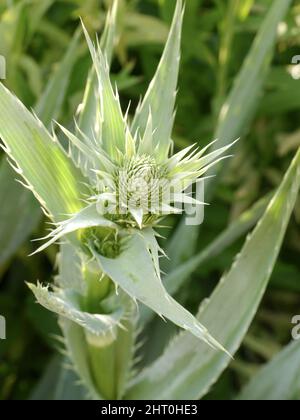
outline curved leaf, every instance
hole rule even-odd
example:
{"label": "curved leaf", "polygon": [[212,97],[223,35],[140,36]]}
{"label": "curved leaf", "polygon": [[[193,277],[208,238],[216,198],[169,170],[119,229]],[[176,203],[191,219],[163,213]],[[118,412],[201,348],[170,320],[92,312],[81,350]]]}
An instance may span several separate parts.
{"label": "curved leaf", "polygon": [[[98,87],[99,83],[94,66],[90,71],[84,95],[83,102],[80,107],[80,111],[78,127],[88,138],[93,138],[93,133],[96,133],[96,127],[100,117],[99,112]],[[118,0],[115,0],[112,9],[108,13],[103,34],[101,35],[100,47],[106,57],[109,66],[112,60],[113,52],[116,36],[116,25],[118,6]]]}
{"label": "curved leaf", "polygon": [[[173,295],[178,292],[178,291],[190,277],[193,272],[206,261],[221,254],[224,249],[229,246],[240,237],[248,232],[252,228],[253,228],[262,215],[270,201],[269,195],[258,201],[251,209],[246,211],[235,221],[230,224],[228,228],[223,231],[215,240],[196,255],[180,265],[168,274],[164,276],[163,283],[169,293]],[[145,307],[140,308],[142,323],[148,322],[152,317],[152,312]]]}
{"label": "curved leaf", "polygon": [[242,400],[272,400],[276,401],[281,400],[300,400],[300,342],[297,341],[292,342],[284,349],[270,362],[258,372],[240,394],[239,399]]}
{"label": "curved leaf", "polygon": [[78,211],[82,206],[80,199],[79,184],[82,180],[80,173],[67,157],[59,145],[53,141],[50,135],[40,121],[29,112],[17,98],[13,95],[0,83],[0,136],[5,146],[5,150],[9,156],[17,165],[16,169],[19,174],[23,178],[42,205],[56,220],[61,220],[64,215]]}
{"label": "curved leaf", "polygon": [[225,350],[209,333],[206,328],[197,321],[192,315],[170,296],[167,293],[162,284],[160,276],[158,258],[158,246],[153,232],[149,230],[141,232],[133,232],[126,240],[125,248],[117,258],[113,259],[109,259],[99,255],[94,249],[90,249],[99,263],[102,271],[134,299],[136,299],[145,304],[161,316],[169,319],[177,325],[193,334],[211,346],[215,349]]}
{"label": "curved leaf", "polygon": [[174,111],[179,69],[181,36],[183,13],[182,0],[177,0],[176,8],[171,29],[169,35],[159,66],[142,103],[137,110],[132,125],[131,129],[133,136],[138,129],[141,137],[143,137],[146,129],[150,111],[151,112],[154,131],[153,136],[153,144],[154,148],[158,145],[159,154],[163,159],[167,157],[169,149],[174,119]]}
{"label": "curved leaf", "polygon": [[[33,194],[15,181],[16,175],[5,159],[2,159],[0,166],[0,200],[3,204],[0,210],[0,218],[1,222],[0,229],[0,266],[13,255],[16,250],[30,234],[40,221],[42,213],[38,204],[32,195]],[[57,117],[60,111],[68,83],[70,74],[77,56],[76,51],[78,45],[79,33],[77,31],[64,57],[57,70],[50,79],[44,93],[38,102],[35,108],[37,114],[44,124],[49,128],[53,118]],[[12,213],[13,209],[17,212],[15,218]]]}
{"label": "curved leaf", "polygon": [[[197,318],[217,337],[221,340],[232,354],[236,352],[255,314],[266,288],[279,252],[288,223],[298,195],[300,183],[300,149],[288,170],[282,183],[252,235],[248,239],[229,272],[220,282],[210,299],[201,306]],[[205,395],[228,364],[228,359],[223,353],[215,353],[186,333],[180,333],[165,350],[164,354],[152,365],[135,378],[126,398],[131,399],[197,399]]]}
{"label": "curved leaf", "polygon": [[49,291],[49,288],[41,285],[28,284],[29,288],[31,289],[39,303],[47,309],[74,322],[82,327],[90,334],[101,338],[109,333],[113,334],[114,328],[118,326],[125,315],[125,308],[119,307],[115,312],[108,314],[92,314],[82,311],[80,307],[80,295],[74,292],[70,289],[60,289],[53,291]]}
{"label": "curved leaf", "polygon": [[84,25],[83,28],[85,35],[93,61],[98,80],[98,89],[97,94],[98,98],[97,105],[98,119],[97,121],[99,126],[96,132],[95,129],[92,138],[95,138],[96,143],[98,142],[104,150],[110,157],[114,157],[117,161],[119,158],[119,153],[125,151],[126,135],[127,126],[123,116],[118,94],[114,91],[110,80],[108,63],[100,48],[95,48]]}
{"label": "curved leaf", "polygon": [[49,235],[41,239],[48,239],[48,241],[35,251],[33,255],[37,253],[42,251],[55,242],[61,238],[71,233],[79,230],[88,228],[93,227],[103,227],[117,230],[117,225],[112,222],[99,214],[97,210],[97,204],[91,204],[67,220],[63,221],[59,223],[57,228],[50,233]]}

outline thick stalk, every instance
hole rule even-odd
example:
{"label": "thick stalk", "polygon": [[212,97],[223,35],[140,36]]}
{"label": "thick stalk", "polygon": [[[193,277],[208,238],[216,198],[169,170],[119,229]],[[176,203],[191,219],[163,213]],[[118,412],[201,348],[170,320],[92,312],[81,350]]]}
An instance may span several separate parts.
{"label": "thick stalk", "polygon": [[[99,393],[106,399],[110,400],[120,398],[125,385],[126,380],[132,354],[133,338],[133,333],[132,322],[129,320],[124,320],[122,327],[117,326],[105,335],[100,337],[89,334],[85,332],[89,361],[92,378]],[[105,309],[101,304],[110,294],[115,292],[113,282],[107,277],[103,277],[97,265],[91,264],[83,268],[83,273],[86,284],[86,293],[83,304],[86,311],[90,313],[99,314],[107,313],[107,308]]]}

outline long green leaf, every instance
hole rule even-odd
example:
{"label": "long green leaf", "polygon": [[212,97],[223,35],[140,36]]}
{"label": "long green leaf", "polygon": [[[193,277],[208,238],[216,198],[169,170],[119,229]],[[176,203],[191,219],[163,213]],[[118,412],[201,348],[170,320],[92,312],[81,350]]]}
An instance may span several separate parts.
{"label": "long green leaf", "polygon": [[[206,261],[219,255],[229,246],[240,237],[248,232],[257,222],[263,214],[270,200],[270,196],[267,196],[260,200],[250,209],[246,211],[223,232],[210,244],[203,250],[196,255],[180,265],[164,277],[163,280],[164,285],[169,293],[173,295],[179,290],[190,277],[193,272]],[[141,323],[148,322],[154,314],[144,306],[141,310]]]}
{"label": "long green leaf", "polygon": [[92,314],[82,311],[80,298],[83,297],[70,290],[61,290],[49,291],[48,287],[45,287],[39,284],[36,287],[33,283],[28,285],[34,294],[38,302],[47,309],[57,314],[70,320],[84,328],[86,333],[100,338],[110,334],[113,334],[115,329],[119,326],[126,313],[126,308],[120,305],[113,313],[105,314]]}
{"label": "long green leaf", "polygon": [[150,110],[152,115],[154,132],[153,135],[153,144],[154,148],[158,145],[160,156],[166,159],[169,149],[172,129],[174,121],[174,110],[176,95],[177,83],[179,68],[181,34],[183,13],[181,0],[177,0],[176,8],[172,25],[167,43],[162,57],[156,73],[151,83],[143,101],[137,111],[132,124],[132,135],[138,130],[142,138],[146,129]]}
{"label": "long green leaf", "polygon": [[[84,95],[83,102],[80,107],[80,113],[78,125],[79,129],[89,138],[93,138],[93,134],[97,132],[97,125],[100,116],[99,113],[98,87],[99,83],[94,66],[90,71]],[[108,63],[110,66],[113,56],[113,50],[116,38],[116,25],[118,6],[118,0],[115,0],[111,11],[108,13],[104,30],[100,43],[100,47],[106,57]]]}
{"label": "long green leaf", "polygon": [[53,120],[58,118],[64,101],[66,92],[69,82],[71,72],[78,57],[78,49],[81,32],[79,28],[75,33],[68,49],[56,72],[47,85],[43,94],[35,107],[35,111],[38,116],[46,127],[50,127]]}
{"label": "long green leaf", "polygon": [[[39,207],[31,192],[27,190],[20,184],[15,181],[16,175],[5,159],[0,164],[0,200],[3,204],[0,211],[0,250],[0,265],[4,264],[6,260],[12,256],[16,250],[30,234],[40,221],[41,212]],[[65,95],[70,73],[77,57],[76,50],[79,38],[79,32],[77,32],[74,37],[66,54],[55,73],[50,79],[44,93],[37,104],[35,108],[37,114],[47,127],[49,128],[53,118],[57,117],[60,111]],[[17,213],[13,217],[13,208]],[[18,210],[22,208],[22,213]]]}
{"label": "long green leaf", "polygon": [[202,251],[184,263],[180,265],[172,272],[166,275],[164,279],[164,283],[170,294],[175,294],[184,283],[197,268],[206,261],[217,256],[218,255],[240,237],[248,232],[257,222],[263,214],[270,200],[269,195],[256,203],[253,207],[246,211],[223,232],[209,245]]}
{"label": "long green leaf", "polygon": [[223,347],[212,337],[205,327],[198,322],[192,314],[191,314],[170,296],[167,293],[162,284],[160,276],[158,258],[158,248],[156,240],[152,231],[149,230],[142,233],[133,233],[124,247],[121,253],[117,258],[111,259],[106,258],[97,253],[92,247],[91,250],[98,261],[102,271],[127,293],[132,298],[141,302],[163,317],[167,318],[177,325],[193,334],[214,348],[225,351]]}
{"label": "long green leaf", "polygon": [[0,136],[5,146],[5,150],[9,156],[17,166],[16,170],[25,181],[45,209],[57,220],[65,219],[65,214],[76,212],[83,206],[80,201],[79,183],[83,180],[76,167],[72,165],[60,146],[54,142],[52,138],[40,121],[28,111],[18,99],[13,95],[0,83]]}
{"label": "long green leaf", "polygon": [[75,366],[81,380],[82,385],[87,389],[87,394],[93,399],[98,400],[103,398],[96,389],[95,386],[89,360],[88,348],[84,331],[79,325],[65,318],[60,318],[60,326],[62,330],[69,358],[72,360],[74,366]]}
{"label": "long green leaf", "polygon": [[250,382],[241,393],[239,397],[240,400],[272,400],[276,401],[281,400],[300,400],[300,342],[297,341],[292,342],[285,348],[270,362],[255,375]]}
{"label": "long green leaf", "polygon": [[[259,105],[259,100],[270,66],[272,54],[277,37],[277,29],[278,25],[284,17],[291,3],[291,0],[276,0],[272,4],[247,56],[230,92],[227,100],[222,108],[214,137],[220,139],[217,143],[217,147],[223,146],[230,143],[234,139],[242,136],[251,122]],[[188,226],[187,227],[184,216],[170,241],[166,250],[171,262],[165,265],[164,270],[172,269],[181,263],[186,259],[186,243],[191,239],[189,246],[193,254],[195,252],[197,236],[194,227]],[[219,177],[214,177],[206,180],[206,200],[210,200]],[[217,169],[220,171],[221,166],[213,168],[213,174],[215,174]]]}
{"label": "long green leaf", "polygon": [[109,67],[105,56],[100,48],[95,48],[85,27],[83,27],[85,35],[93,61],[98,80],[98,88],[97,92],[98,96],[97,102],[97,107],[98,117],[97,122],[99,126],[96,132],[94,129],[93,137],[106,152],[117,160],[120,156],[120,152],[125,152],[126,136],[126,124],[123,116],[118,94],[114,90],[112,86],[109,74]]}
{"label": "long green leaf", "polygon": [[[218,339],[222,341],[232,354],[236,352],[256,312],[265,291],[280,249],[288,223],[298,195],[300,183],[300,149],[283,179],[282,183],[252,235],[248,239],[229,272],[220,282],[210,299],[201,306],[197,317]],[[136,377],[126,398],[137,399],[197,399],[205,395],[226,367],[229,361],[224,354],[216,353],[199,343],[190,335],[182,333],[166,348],[164,354],[152,365]]]}

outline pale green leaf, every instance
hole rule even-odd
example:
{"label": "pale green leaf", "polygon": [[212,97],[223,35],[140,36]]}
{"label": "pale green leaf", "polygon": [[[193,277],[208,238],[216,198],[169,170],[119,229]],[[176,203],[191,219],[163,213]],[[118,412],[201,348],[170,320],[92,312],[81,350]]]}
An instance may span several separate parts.
{"label": "pale green leaf", "polygon": [[[252,235],[248,237],[244,246],[228,273],[220,282],[210,299],[201,306],[197,318],[202,323],[221,341],[232,354],[236,352],[242,341],[256,312],[265,291],[280,249],[288,223],[298,195],[300,182],[300,151],[299,151],[286,174],[282,183]],[[229,360],[224,354],[214,352],[191,336],[185,333],[181,333],[166,348],[163,355],[152,365],[135,378],[127,396],[130,399],[197,399],[206,394],[228,364]]]}
{"label": "pale green leaf", "polygon": [[[164,285],[169,293],[173,295],[179,290],[190,277],[195,270],[205,262],[219,255],[240,237],[248,232],[257,222],[263,214],[270,200],[270,196],[266,196],[245,212],[235,221],[230,224],[220,235],[201,251],[196,255],[185,262],[180,264],[163,278]],[[152,317],[152,313],[144,306],[141,310],[141,314],[142,322],[148,322]]]}
{"label": "pale green leaf", "polygon": [[0,199],[1,203],[0,210],[0,267],[13,255],[16,250],[37,226],[40,218],[40,209],[37,202],[34,199],[31,193],[20,184],[15,181],[15,174],[11,167],[7,164],[6,159],[2,159],[0,166]]}
{"label": "pale green leaf", "polygon": [[128,294],[133,298],[141,302],[163,317],[167,318],[177,325],[193,334],[213,347],[224,350],[222,346],[211,336],[205,327],[198,322],[192,315],[170,296],[167,293],[162,284],[159,271],[158,252],[158,246],[152,230],[139,232],[134,232],[127,238],[121,253],[117,258],[111,259],[106,258],[97,253],[92,247],[91,250],[98,261],[103,272],[109,277]]}
{"label": "pale green leaf", "polygon": [[270,196],[268,196],[258,201],[253,207],[243,213],[238,219],[233,222],[209,245],[196,255],[177,267],[170,273],[165,276],[164,283],[167,289],[170,294],[175,294],[178,290],[196,269],[202,264],[210,259],[214,258],[219,255],[233,243],[233,242],[246,233],[254,226],[263,214],[270,200]]}
{"label": "pale green leaf", "polygon": [[35,107],[35,111],[38,116],[46,127],[50,127],[53,120],[58,118],[62,105],[64,101],[66,92],[69,82],[71,72],[78,57],[78,53],[79,41],[81,33],[81,29],[76,31],[66,53],[57,70],[51,78],[43,94]]}
{"label": "pale green leaf", "polygon": [[98,89],[97,94],[98,98],[97,111],[99,116],[97,121],[99,126],[94,130],[93,137],[108,155],[118,161],[120,153],[125,153],[126,135],[126,123],[123,116],[117,91],[114,91],[110,79],[108,63],[100,48],[95,49],[95,48],[84,26],[83,27],[84,31],[89,48],[93,61],[98,80]]}
{"label": "pale green leaf", "polygon": [[40,121],[28,111],[18,99],[13,95],[0,83],[0,136],[5,146],[5,150],[9,156],[15,163],[17,172],[25,181],[45,209],[57,220],[65,219],[65,214],[73,213],[79,210],[82,206],[80,200],[79,185],[82,180],[79,172],[72,164],[58,144],[54,142],[50,135]]}
{"label": "pale green leaf", "polygon": [[36,253],[41,252],[49,246],[54,243],[61,238],[65,236],[81,229],[85,229],[93,227],[102,227],[117,230],[117,225],[99,214],[97,210],[97,204],[91,204],[73,216],[69,219],[59,223],[57,228],[50,232],[51,233],[44,238],[41,238],[49,240],[34,252]]}
{"label": "pale green leaf", "polygon": [[70,289],[55,289],[55,291],[50,291],[48,287],[45,287],[40,284],[36,285],[32,284],[28,284],[29,288],[31,289],[39,303],[47,309],[74,322],[84,328],[87,333],[100,338],[114,333],[114,329],[118,326],[125,315],[125,308],[121,306],[113,312],[108,314],[92,314],[82,311],[81,306],[81,296],[72,290]]}
{"label": "pale green leaf", "polygon": [[145,132],[150,110],[152,114],[153,128],[155,131],[153,135],[153,143],[154,148],[158,145],[159,155],[162,159],[167,157],[169,151],[171,136],[174,120],[174,113],[179,67],[181,34],[183,13],[182,6],[182,1],[178,0],[177,3],[172,25],[166,46],[156,73],[151,83],[143,101],[137,110],[133,121],[131,129],[133,136],[137,130],[142,138]]}
{"label": "pale green leaf", "polygon": [[[94,66],[90,71],[84,95],[83,102],[80,106],[80,110],[78,126],[81,131],[89,138],[93,138],[93,133],[96,133],[96,130],[100,115],[99,114],[99,105],[98,84],[99,84],[96,71],[95,71]],[[115,0],[111,11],[108,12],[105,25],[104,31],[101,37],[100,43],[100,47],[110,66],[113,55],[113,50],[116,39],[116,34],[117,30],[116,26],[118,6],[118,0]]]}
{"label": "pale green leaf", "polygon": [[90,398],[96,400],[103,400],[103,398],[96,389],[94,384],[93,375],[91,371],[87,344],[84,329],[77,324],[65,318],[60,318],[60,326],[62,330],[69,358],[71,359],[77,371],[83,385],[87,388]]}
{"label": "pale green leaf", "polygon": [[[16,175],[4,158],[0,166],[0,200],[3,204],[0,211],[1,216],[0,241],[4,243],[0,247],[2,251],[0,253],[0,265],[4,263],[15,251],[30,234],[34,228],[39,223],[41,212],[39,207],[31,192],[26,189],[15,181]],[[51,78],[44,93],[35,107],[37,114],[49,129],[49,127],[53,118],[57,117],[60,111],[71,71],[77,56],[75,52],[78,41],[78,33],[76,33],[72,42],[57,70]],[[13,208],[16,212],[16,216],[12,214]],[[22,207],[22,212],[19,211]]]}
{"label": "pale green leaf", "polygon": [[259,371],[252,379],[248,385],[244,388],[239,397],[240,400],[272,400],[276,401],[283,400],[300,400],[300,342],[297,341],[292,342],[285,348],[270,362]]}

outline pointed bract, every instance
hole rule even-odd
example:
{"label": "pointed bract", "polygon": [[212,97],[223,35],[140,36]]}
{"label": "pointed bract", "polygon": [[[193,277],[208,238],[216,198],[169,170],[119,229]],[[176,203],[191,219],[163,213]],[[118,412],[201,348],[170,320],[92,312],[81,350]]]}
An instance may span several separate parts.
{"label": "pointed bract", "polygon": [[159,65],[157,71],[141,104],[137,110],[131,128],[134,134],[137,130],[142,138],[146,130],[150,110],[152,115],[154,133],[153,136],[153,149],[158,145],[159,156],[162,161],[167,158],[170,148],[171,136],[174,120],[174,110],[177,90],[180,56],[180,49],[183,13],[182,0],[177,0],[176,8],[170,33]]}

